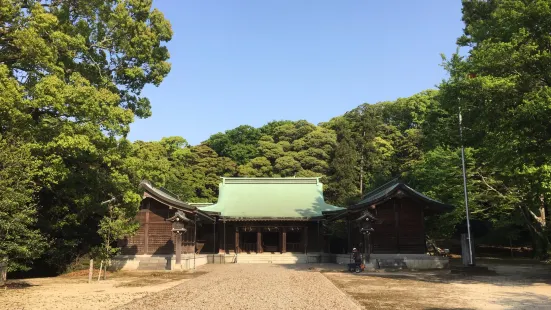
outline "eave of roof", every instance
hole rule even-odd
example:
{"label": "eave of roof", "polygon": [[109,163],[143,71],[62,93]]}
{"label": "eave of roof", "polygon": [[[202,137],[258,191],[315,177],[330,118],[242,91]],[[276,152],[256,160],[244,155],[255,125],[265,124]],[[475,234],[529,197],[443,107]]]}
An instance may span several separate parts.
{"label": "eave of roof", "polygon": [[376,205],[386,201],[396,195],[400,191],[413,198],[425,202],[427,207],[435,211],[445,212],[453,209],[453,206],[443,203],[426,196],[423,194],[413,189],[404,183],[399,181],[397,178],[391,181],[366,194],[362,200],[355,204],[349,207],[349,210],[359,209],[371,205]]}
{"label": "eave of roof", "polygon": [[300,222],[309,221],[316,221],[323,220],[323,218],[321,217],[301,217],[303,218],[295,217],[242,217],[221,217],[221,220],[224,221],[230,222],[235,221],[261,221],[265,222],[270,221],[302,221]]}
{"label": "eave of roof", "polygon": [[144,191],[144,197],[148,197],[168,206],[169,208],[173,208],[187,212],[191,213],[195,213],[202,217],[209,219],[211,222],[216,220],[210,216],[220,214],[216,212],[209,212],[203,211],[194,206],[181,201],[163,191],[158,188],[154,187],[148,180],[142,180],[139,185]]}

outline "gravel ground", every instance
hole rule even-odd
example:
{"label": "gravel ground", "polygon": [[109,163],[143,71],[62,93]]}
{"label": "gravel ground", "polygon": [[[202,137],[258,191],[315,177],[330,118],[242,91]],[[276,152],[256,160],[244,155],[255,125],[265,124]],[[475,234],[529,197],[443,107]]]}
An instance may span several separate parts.
{"label": "gravel ground", "polygon": [[133,301],[121,308],[130,310],[149,309],[334,309],[359,309],[360,307],[319,272],[307,269],[307,266],[293,265],[249,264],[232,264],[230,265],[207,265],[200,269],[210,272],[180,285]]}
{"label": "gravel ground", "polygon": [[190,280],[198,274],[191,275],[186,273],[179,274],[158,272],[136,272],[132,273],[119,273],[114,276],[109,276],[107,280],[97,282],[95,277],[92,284],[87,283],[87,276],[75,277],[68,277],[62,276],[50,278],[39,278],[19,280],[8,280],[8,287],[0,288],[0,309],[19,310],[70,310],[77,309],[86,310],[111,309],[122,306],[136,299],[161,291]]}
{"label": "gravel ground", "polygon": [[450,274],[449,270],[418,272],[384,272],[353,274],[339,271],[325,272],[324,275],[340,288],[355,299],[367,309],[386,309],[390,310],[405,309],[440,309],[521,310],[551,310],[551,267],[545,266],[526,265],[528,266],[488,266],[498,273],[493,276],[471,276]]}

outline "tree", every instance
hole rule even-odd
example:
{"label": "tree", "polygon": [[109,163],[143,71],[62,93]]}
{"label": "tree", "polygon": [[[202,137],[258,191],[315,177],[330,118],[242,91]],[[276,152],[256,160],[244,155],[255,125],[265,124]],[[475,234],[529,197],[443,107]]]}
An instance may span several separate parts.
{"label": "tree", "polygon": [[33,197],[38,187],[33,180],[38,171],[38,161],[32,157],[29,144],[24,143],[11,136],[0,136],[0,188],[3,188],[0,192],[0,261],[8,260],[8,271],[28,270],[32,264],[33,258],[41,255],[47,246],[46,240],[40,233],[36,227],[37,217],[37,207]]}
{"label": "tree", "polygon": [[[135,213],[140,198],[124,164],[124,158],[131,148],[124,138],[134,117],[147,117],[151,114],[149,100],[140,94],[146,84],[159,85],[170,70],[168,49],[162,43],[171,40],[172,31],[169,23],[160,11],[151,8],[151,0],[130,0],[108,1],[103,0],[77,1],[0,0],[0,101],[0,134],[24,137],[29,142],[30,152],[38,166],[34,179],[36,186],[33,196],[38,206],[38,228],[52,243],[42,258],[48,263],[51,270],[62,271],[68,262],[101,241],[96,229],[104,213],[99,204],[108,192],[121,201],[121,208],[131,216]],[[12,184],[20,173],[7,176]]]}
{"label": "tree", "polygon": [[289,177],[293,176],[302,169],[300,163],[291,156],[287,155],[286,155],[279,158],[275,161],[275,166],[274,166],[279,175],[283,177]]}
{"label": "tree", "polygon": [[333,127],[337,133],[337,144],[333,158],[330,164],[329,183],[326,197],[330,201],[340,206],[346,206],[352,204],[353,200],[359,198],[358,168],[359,162],[359,158],[358,153],[352,139],[352,135],[349,128],[350,124],[345,119],[341,118]]}
{"label": "tree", "polygon": [[522,215],[531,234],[536,255],[543,258],[548,257],[550,251],[548,206],[551,195],[551,132],[547,123],[551,117],[551,56],[548,43],[551,39],[551,4],[544,0],[520,0],[478,1],[463,1],[463,20],[466,25],[463,36],[458,39],[458,45],[470,47],[468,58],[456,54],[444,62],[451,78],[441,84],[441,100],[444,108],[451,114],[455,114],[460,107],[463,114],[466,144],[480,149],[480,153],[488,165],[497,171],[496,178],[501,187],[488,186],[510,201],[517,201],[516,206]]}
{"label": "tree", "polygon": [[258,141],[261,136],[261,132],[259,129],[246,125],[242,125],[222,133],[216,133],[203,143],[215,150],[218,155],[230,158],[239,164],[244,164],[258,155]]}
{"label": "tree", "polygon": [[246,164],[239,167],[238,172],[239,170],[239,176],[250,177],[268,177],[272,176],[273,167],[270,161],[265,157],[256,157]]}
{"label": "tree", "polygon": [[[106,215],[102,219],[99,224],[98,234],[102,237],[103,244],[95,250],[107,270],[109,260],[120,252],[120,248],[112,245],[116,242],[131,235],[139,228],[139,224],[132,218],[128,217],[124,209],[121,209],[116,206],[112,205],[115,201],[109,203],[106,211]],[[104,280],[105,278],[105,272],[104,274]]]}

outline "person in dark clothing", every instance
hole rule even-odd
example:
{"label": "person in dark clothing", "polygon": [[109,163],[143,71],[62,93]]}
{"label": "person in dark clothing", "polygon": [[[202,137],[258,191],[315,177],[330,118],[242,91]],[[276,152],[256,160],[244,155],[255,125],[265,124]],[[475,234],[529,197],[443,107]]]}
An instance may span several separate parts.
{"label": "person in dark clothing", "polygon": [[362,260],[361,255],[357,249],[355,248],[353,248],[352,253],[353,253],[352,257],[355,263],[360,264],[362,263]]}

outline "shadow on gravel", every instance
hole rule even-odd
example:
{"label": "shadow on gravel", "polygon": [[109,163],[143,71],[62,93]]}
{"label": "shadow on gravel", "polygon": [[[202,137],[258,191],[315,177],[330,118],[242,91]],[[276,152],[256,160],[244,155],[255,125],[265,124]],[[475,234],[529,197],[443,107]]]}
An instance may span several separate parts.
{"label": "shadow on gravel", "polygon": [[549,305],[551,305],[551,298],[544,295],[537,294],[531,293],[507,293],[506,295],[498,299],[495,303],[506,307],[510,309],[521,309],[526,308],[527,305],[532,305],[538,309],[545,309],[543,308],[538,308],[541,306],[549,310]]}
{"label": "shadow on gravel", "polygon": [[25,281],[11,281],[4,284],[6,285],[0,286],[0,289],[23,289],[35,286],[39,286],[38,285],[34,285],[29,283]]}
{"label": "shadow on gravel", "polygon": [[435,307],[430,307],[428,308],[424,308],[424,310],[476,310],[476,308],[451,308]]}
{"label": "shadow on gravel", "polygon": [[[351,276],[358,277],[371,277],[385,279],[419,281],[431,283],[446,284],[470,284],[481,283],[499,286],[528,286],[536,284],[551,284],[551,274],[527,275],[502,275],[498,274],[491,276],[486,275],[482,276],[462,274],[452,274],[448,271],[436,272],[418,272],[404,271],[399,273],[395,272],[390,273],[386,272],[354,273],[350,273]],[[347,273],[345,270],[343,273]]]}

